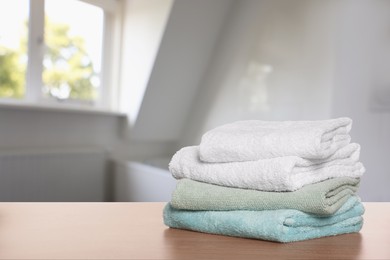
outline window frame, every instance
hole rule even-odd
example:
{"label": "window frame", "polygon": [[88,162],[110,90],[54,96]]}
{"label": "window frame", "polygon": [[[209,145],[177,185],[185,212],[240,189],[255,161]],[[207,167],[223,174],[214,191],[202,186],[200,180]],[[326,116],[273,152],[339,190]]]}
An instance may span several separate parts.
{"label": "window frame", "polygon": [[122,1],[118,0],[78,0],[101,8],[104,11],[102,53],[102,64],[100,76],[100,85],[97,99],[93,101],[86,101],[74,99],[70,99],[58,101],[54,98],[47,98],[42,95],[43,80],[42,82],[44,52],[45,46],[44,32],[45,22],[45,0],[29,0],[28,45],[27,54],[28,58],[26,71],[25,92],[25,96],[20,99],[8,98],[4,98],[0,97],[0,102],[5,103],[26,104],[39,104],[45,106],[65,106],[94,108],[108,110],[117,110],[118,103],[117,90],[119,79],[119,71],[121,43],[122,19]]}

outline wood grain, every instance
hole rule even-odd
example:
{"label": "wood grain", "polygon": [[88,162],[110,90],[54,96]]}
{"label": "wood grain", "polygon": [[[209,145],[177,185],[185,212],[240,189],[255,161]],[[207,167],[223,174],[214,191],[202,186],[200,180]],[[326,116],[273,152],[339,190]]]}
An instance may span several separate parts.
{"label": "wood grain", "polygon": [[366,209],[364,227],[360,233],[336,236],[286,244],[206,234],[201,233],[167,228],[162,224],[162,215],[163,203],[0,203],[0,259],[183,259],[258,259],[262,257],[266,259],[379,259],[390,259],[390,203],[365,203]]}

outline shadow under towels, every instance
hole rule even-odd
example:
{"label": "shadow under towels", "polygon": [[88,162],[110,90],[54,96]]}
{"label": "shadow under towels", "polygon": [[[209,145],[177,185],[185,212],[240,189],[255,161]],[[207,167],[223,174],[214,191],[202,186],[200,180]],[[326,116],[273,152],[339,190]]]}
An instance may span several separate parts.
{"label": "shadow under towels", "polygon": [[169,204],[166,205],[163,215],[165,224],[172,228],[186,229],[208,233],[239,237],[261,239],[282,242],[290,242],[335,235],[357,232],[362,228],[364,208],[357,196],[353,196],[333,215],[326,217],[322,217],[305,213],[297,210],[287,209],[274,210],[252,211],[239,210],[237,211],[197,211],[179,210],[174,208]]}
{"label": "shadow under towels", "polygon": [[361,177],[365,170],[362,163],[358,162],[360,153],[360,146],[354,142],[341,148],[328,158],[324,159],[304,159],[297,156],[289,156],[253,161],[217,163],[209,163],[201,161],[199,157],[199,147],[195,146],[185,147],[178,151],[173,157],[169,165],[170,172],[177,179],[187,178],[194,180],[223,186],[266,191],[294,191],[299,189],[306,185],[319,182],[327,179],[341,177],[351,177],[356,178]]}

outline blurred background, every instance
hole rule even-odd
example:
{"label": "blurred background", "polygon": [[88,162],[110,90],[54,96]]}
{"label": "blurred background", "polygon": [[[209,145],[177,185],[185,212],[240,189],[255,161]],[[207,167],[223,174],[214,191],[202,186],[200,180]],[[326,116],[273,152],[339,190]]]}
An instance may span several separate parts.
{"label": "blurred background", "polygon": [[176,183],[167,170],[170,157],[183,146],[199,144],[202,133],[221,124],[247,119],[272,120],[315,120],[347,116],[353,118],[352,140],[361,144],[361,160],[367,169],[359,193],[364,201],[390,201],[390,176],[387,161],[390,157],[390,72],[390,8],[390,1],[382,0],[181,0],[22,0],[14,1],[0,0],[0,201],[168,201]]}

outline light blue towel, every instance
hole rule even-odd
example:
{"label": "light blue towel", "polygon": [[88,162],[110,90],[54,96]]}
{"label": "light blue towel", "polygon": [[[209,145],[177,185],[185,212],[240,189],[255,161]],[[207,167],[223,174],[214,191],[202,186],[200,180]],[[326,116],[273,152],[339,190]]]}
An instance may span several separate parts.
{"label": "light blue towel", "polygon": [[248,211],[241,210],[235,211],[191,211],[174,209],[169,203],[164,210],[164,222],[168,227],[197,231],[214,234],[250,238],[283,242],[289,242],[298,241],[322,237],[357,232],[362,228],[364,208],[358,196],[352,196],[335,214],[327,217],[322,217],[302,212],[297,210],[285,209],[278,210]]}

